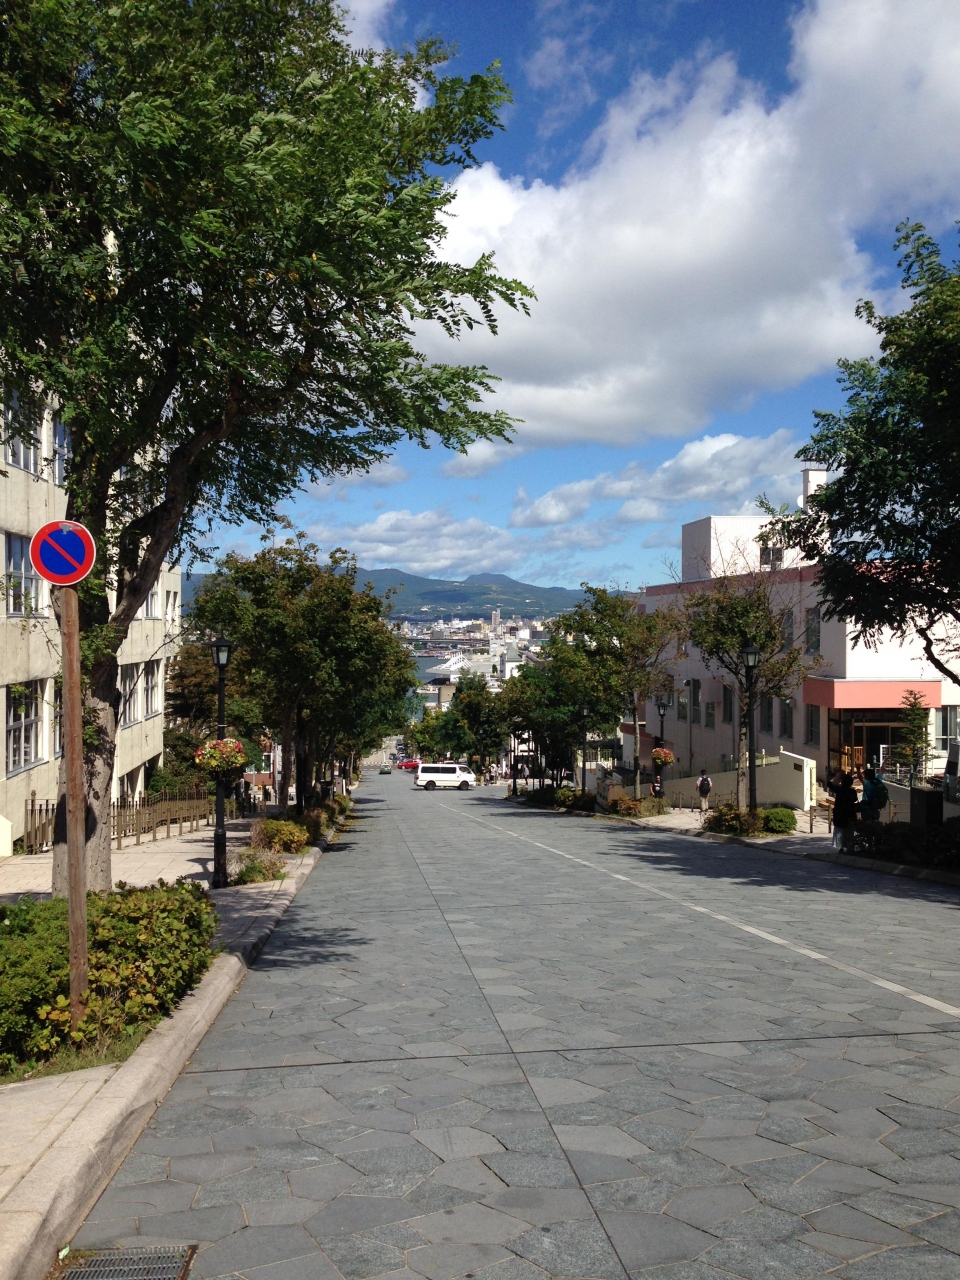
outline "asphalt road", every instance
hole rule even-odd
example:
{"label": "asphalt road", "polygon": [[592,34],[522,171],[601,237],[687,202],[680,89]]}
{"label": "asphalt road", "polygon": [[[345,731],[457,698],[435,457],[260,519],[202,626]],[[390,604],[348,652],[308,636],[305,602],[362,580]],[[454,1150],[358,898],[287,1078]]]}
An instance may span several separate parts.
{"label": "asphalt road", "polygon": [[417,793],[404,773],[364,778],[354,824],[323,860],[74,1241],[75,1246],[200,1240],[194,1275],[270,1280],[401,1279],[543,1280],[543,1276],[619,1280],[626,1272],[664,1280],[794,1280],[828,1274],[848,1280],[955,1280],[960,1274],[960,892],[789,857],[519,807],[488,791]]}

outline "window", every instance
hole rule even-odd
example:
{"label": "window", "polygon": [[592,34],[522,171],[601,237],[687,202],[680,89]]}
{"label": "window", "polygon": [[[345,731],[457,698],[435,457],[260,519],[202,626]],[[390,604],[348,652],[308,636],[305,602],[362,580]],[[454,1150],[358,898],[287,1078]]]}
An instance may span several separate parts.
{"label": "window", "polygon": [[781,651],[785,651],[793,646],[794,640],[794,611],[792,608],[785,611],[783,616],[781,632]]}
{"label": "window", "polygon": [[792,700],[788,699],[780,699],[779,726],[779,737],[782,739],[793,739],[793,707]]}
{"label": "window", "polygon": [[121,701],[119,720],[120,727],[125,727],[134,723],[139,719],[138,696],[138,670],[136,664],[123,664],[120,669],[120,683]]}
{"label": "window", "polygon": [[155,660],[144,664],[143,689],[144,711],[144,719],[156,714],[160,711],[159,688],[159,661]]}
{"label": "window", "polygon": [[63,743],[63,700],[62,683],[59,677],[54,681],[53,706],[53,750],[55,758],[63,755],[64,748]]}
{"label": "window", "polygon": [[144,605],[144,617],[154,619],[158,617],[158,591],[155,583],[148,592]]}
{"label": "window", "polygon": [[783,547],[775,545],[761,546],[760,553],[760,561],[761,567],[767,567],[773,569],[778,569],[782,568],[783,560]]}
{"label": "window", "polygon": [[814,705],[807,705],[805,716],[805,741],[808,745],[819,746],[821,741],[821,707]]}
{"label": "window", "polygon": [[715,729],[716,725],[716,703],[711,701],[705,702],[704,717],[704,724],[707,729]]}
{"label": "window", "polygon": [[954,706],[945,706],[935,710],[935,726],[936,750],[946,752],[951,741],[957,740],[958,734],[958,714],[960,707]]}
{"label": "window", "polygon": [[691,681],[691,722],[697,724],[701,723],[701,689],[702,691],[701,681],[696,679]]}
{"label": "window", "polygon": [[23,684],[6,686],[6,771],[8,775],[26,768],[37,762],[41,755],[42,694],[40,681],[33,681]]}
{"label": "window", "polygon": [[685,722],[689,720],[689,698],[687,690],[679,690],[677,697],[677,720]]}
{"label": "window", "polygon": [[178,591],[167,591],[165,595],[164,621],[166,630],[169,631],[175,627],[177,622],[178,598]]}
{"label": "window", "polygon": [[35,573],[29,558],[29,545],[30,541],[29,537],[7,532],[5,536],[6,550],[6,610],[9,615],[21,615],[38,611],[40,606],[40,580]]}
{"label": "window", "polygon": [[55,416],[52,423],[53,467],[53,479],[56,484],[61,486],[65,484],[68,460],[71,455],[70,448],[69,432],[58,416]]}
{"label": "window", "polygon": [[724,685],[722,692],[722,719],[724,724],[733,724],[733,715],[734,705],[733,690],[728,686]]}
{"label": "window", "polygon": [[17,390],[8,390],[4,393],[3,416],[3,434],[5,445],[5,461],[11,465],[32,474],[39,474],[40,450],[39,436],[41,421],[39,407],[32,398],[20,395]]}
{"label": "window", "polygon": [[820,652],[821,640],[821,616],[820,605],[807,609],[805,613],[805,652],[809,654],[816,654]]}
{"label": "window", "polygon": [[774,728],[773,720],[774,720],[773,710],[774,700],[772,696],[766,695],[762,695],[760,699],[759,716],[759,726],[760,732],[772,735]]}

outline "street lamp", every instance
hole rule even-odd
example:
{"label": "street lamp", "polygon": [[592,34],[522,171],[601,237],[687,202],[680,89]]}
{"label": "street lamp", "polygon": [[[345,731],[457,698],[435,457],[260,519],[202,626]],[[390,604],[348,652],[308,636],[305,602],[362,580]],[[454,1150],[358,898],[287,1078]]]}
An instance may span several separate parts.
{"label": "street lamp", "polygon": [[584,796],[586,795],[586,770],[587,738],[587,721],[590,711],[588,704],[584,703],[581,705],[580,712],[583,723],[583,747],[581,777],[581,791]]}
{"label": "street lamp", "polygon": [[660,722],[660,734],[656,744],[659,748],[664,746],[664,722],[667,711],[673,704],[673,692],[661,692],[656,695],[655,703]]}
{"label": "street lamp", "polygon": [[747,685],[747,706],[749,797],[749,810],[754,813],[757,809],[756,762],[754,694],[756,671],[761,655],[757,647],[751,643],[744,647],[743,654]]}
{"label": "street lamp", "polygon": [[[212,888],[224,888],[228,885],[227,851],[225,820],[225,799],[226,783],[223,778],[218,776],[216,786],[215,828],[214,833],[214,858]],[[226,672],[233,644],[221,637],[217,637],[210,645],[212,657],[217,674],[218,684],[217,738],[222,741],[226,735],[225,710],[225,686]]]}

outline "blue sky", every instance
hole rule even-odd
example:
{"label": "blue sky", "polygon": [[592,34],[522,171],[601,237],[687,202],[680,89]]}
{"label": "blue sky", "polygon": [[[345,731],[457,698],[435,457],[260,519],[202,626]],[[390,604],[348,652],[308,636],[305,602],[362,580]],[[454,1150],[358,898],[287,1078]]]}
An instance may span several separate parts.
{"label": "blue sky", "polygon": [[498,59],[515,95],[502,132],[480,149],[481,167],[459,179],[446,252],[464,262],[491,248],[503,269],[528,281],[540,298],[529,319],[506,316],[498,339],[478,335],[458,344],[424,333],[424,347],[435,359],[481,361],[502,378],[495,400],[523,422],[511,447],[473,450],[467,458],[407,447],[372,474],[305,491],[286,510],[326,548],[345,544],[369,568],[389,565],[444,578],[490,569],[543,584],[616,581],[632,586],[664,579],[685,519],[751,510],[757,493],[792,501],[801,487],[795,450],[809,434],[812,409],[840,406],[834,361],[873,351],[871,334],[852,314],[859,296],[901,306],[890,240],[901,217],[921,218],[946,238],[960,209],[960,8],[951,0],[822,0],[426,0],[355,0],[350,16],[356,42],[403,45],[425,35],[441,35],[459,47],[454,71],[467,74]]}

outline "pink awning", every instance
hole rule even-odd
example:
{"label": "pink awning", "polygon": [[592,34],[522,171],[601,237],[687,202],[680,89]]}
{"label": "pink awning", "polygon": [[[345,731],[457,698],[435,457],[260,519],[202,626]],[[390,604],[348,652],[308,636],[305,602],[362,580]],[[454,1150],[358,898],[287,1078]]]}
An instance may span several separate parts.
{"label": "pink awning", "polygon": [[804,681],[802,695],[805,704],[837,709],[887,709],[900,707],[908,690],[916,690],[929,708],[939,708],[942,704],[941,680],[888,680],[828,679],[813,677]]}

